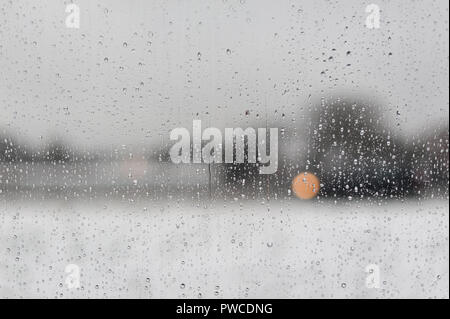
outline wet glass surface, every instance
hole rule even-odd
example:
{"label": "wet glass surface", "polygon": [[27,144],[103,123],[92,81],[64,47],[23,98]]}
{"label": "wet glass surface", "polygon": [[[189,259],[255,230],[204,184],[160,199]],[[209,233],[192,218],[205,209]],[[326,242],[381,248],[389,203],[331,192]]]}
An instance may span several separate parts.
{"label": "wet glass surface", "polygon": [[380,1],[368,6],[360,1],[270,1],[266,0],[174,1],[77,0],[72,2],[0,0],[0,297],[80,298],[84,297],[189,298],[448,298],[449,201],[448,3],[444,1]]}

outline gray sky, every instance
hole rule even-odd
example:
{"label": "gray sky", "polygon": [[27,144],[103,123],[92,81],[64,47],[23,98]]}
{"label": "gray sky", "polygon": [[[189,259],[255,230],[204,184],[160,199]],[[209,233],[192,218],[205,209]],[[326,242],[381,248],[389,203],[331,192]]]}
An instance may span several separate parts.
{"label": "gray sky", "polygon": [[[247,120],[274,120],[284,113],[293,120],[308,113],[312,102],[322,97],[347,92],[362,94],[380,99],[388,120],[406,135],[449,116],[448,1],[438,0],[402,1],[338,1],[222,0],[218,1],[74,0],[81,8],[81,29],[68,29],[65,25],[67,1],[45,0],[0,0],[0,131],[5,129],[22,140],[37,145],[59,136],[74,144],[95,147],[114,144],[150,145],[168,139],[170,129],[192,125],[192,118],[200,118],[207,124],[218,127],[240,126]],[[370,30],[365,27],[365,7],[372,2],[381,7],[381,28]]]}

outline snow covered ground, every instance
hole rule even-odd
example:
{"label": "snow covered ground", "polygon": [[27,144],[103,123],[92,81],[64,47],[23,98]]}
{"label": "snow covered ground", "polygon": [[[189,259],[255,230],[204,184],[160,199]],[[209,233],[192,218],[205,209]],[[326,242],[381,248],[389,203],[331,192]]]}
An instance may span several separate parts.
{"label": "snow covered ground", "polygon": [[[181,297],[204,298],[294,298],[329,297],[333,298],[422,297],[449,298],[449,201],[441,200],[371,203],[326,203],[293,201],[241,202],[210,201],[206,203],[149,201],[122,202],[117,201],[22,201],[2,198],[0,202],[0,297],[37,297],[60,298],[101,297],[174,298]],[[375,263],[380,269],[380,288],[367,288],[365,267]],[[76,264],[80,270],[80,288],[68,288],[65,269],[68,264]]]}

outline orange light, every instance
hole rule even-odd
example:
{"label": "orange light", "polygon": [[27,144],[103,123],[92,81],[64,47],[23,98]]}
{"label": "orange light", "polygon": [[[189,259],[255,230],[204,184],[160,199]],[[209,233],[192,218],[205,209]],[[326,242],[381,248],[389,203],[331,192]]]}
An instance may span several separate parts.
{"label": "orange light", "polygon": [[292,189],[296,196],[300,198],[305,200],[310,199],[316,197],[320,189],[320,182],[318,178],[314,174],[307,172],[302,172],[293,179],[292,184]]}

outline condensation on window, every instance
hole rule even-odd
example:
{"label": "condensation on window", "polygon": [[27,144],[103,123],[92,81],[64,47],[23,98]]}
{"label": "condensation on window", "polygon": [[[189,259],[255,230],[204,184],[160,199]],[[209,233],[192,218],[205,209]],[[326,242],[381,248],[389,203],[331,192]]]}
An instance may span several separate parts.
{"label": "condensation on window", "polygon": [[449,122],[448,3],[444,1],[379,1],[369,5],[359,1],[271,1],[267,0],[167,1],[74,0],[70,1],[0,0],[0,298],[449,298]]}

